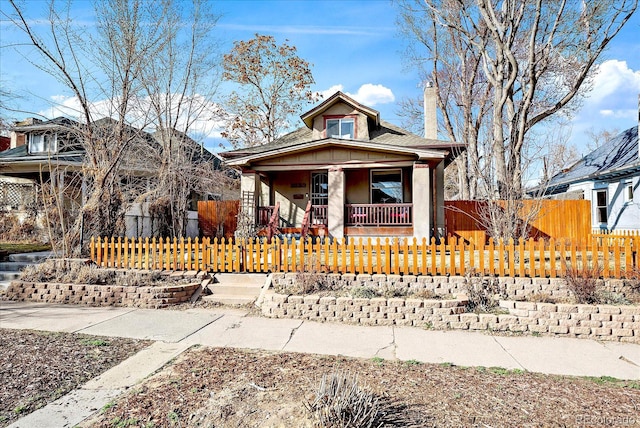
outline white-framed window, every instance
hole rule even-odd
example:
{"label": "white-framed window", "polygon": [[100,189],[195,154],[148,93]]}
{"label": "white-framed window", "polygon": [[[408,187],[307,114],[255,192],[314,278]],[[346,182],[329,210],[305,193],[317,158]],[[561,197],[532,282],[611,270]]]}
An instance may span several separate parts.
{"label": "white-framed window", "polygon": [[403,203],[403,194],[402,169],[391,169],[389,170],[371,170],[371,204],[390,203]]}
{"label": "white-framed window", "polygon": [[53,133],[54,134],[34,134],[32,132],[29,136],[29,153],[55,153],[57,150],[57,134]]}
{"label": "white-framed window", "polygon": [[607,223],[608,219],[608,203],[607,190],[596,190],[595,193],[594,203],[595,209],[595,218],[597,223]]}
{"label": "white-framed window", "polygon": [[355,139],[355,123],[354,118],[337,118],[333,119],[326,119],[326,137],[329,138]]}

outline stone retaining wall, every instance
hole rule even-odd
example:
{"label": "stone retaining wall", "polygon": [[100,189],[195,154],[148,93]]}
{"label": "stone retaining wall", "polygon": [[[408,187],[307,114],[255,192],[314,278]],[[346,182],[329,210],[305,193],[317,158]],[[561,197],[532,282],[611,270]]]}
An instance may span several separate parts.
{"label": "stone retaining wall", "polygon": [[640,343],[640,306],[582,305],[538,303],[506,300],[500,302],[500,309],[506,313],[465,313],[466,301],[462,298],[451,300],[392,299],[376,298],[372,299],[341,297],[298,296],[269,293],[265,297],[261,307],[263,315],[276,318],[297,318],[318,321],[340,322],[367,325],[386,325],[413,326],[443,330],[449,329],[502,331],[536,335],[541,334]]}
{"label": "stone retaining wall", "polygon": [[[337,288],[358,287],[368,287],[376,289],[382,289],[390,287],[405,287],[412,293],[427,290],[431,291],[437,296],[448,296],[467,292],[466,284],[467,278],[463,276],[429,276],[370,274],[326,274],[328,281]],[[509,299],[518,300],[523,300],[528,296],[539,294],[544,294],[554,299],[560,299],[571,297],[571,292],[567,289],[565,280],[560,278],[540,278],[486,277],[483,279],[495,279],[505,292]],[[609,291],[624,294],[631,291],[625,280],[611,279],[606,281],[600,280],[600,286]],[[298,273],[273,273],[273,284],[277,286],[286,286],[294,284]]]}
{"label": "stone retaining wall", "polygon": [[[166,286],[128,286],[50,283],[18,281],[12,281],[6,292],[5,296],[10,300],[29,301],[48,303],[62,303],[85,304],[93,306],[119,306],[149,308],[160,308],[189,301],[194,292],[201,286],[201,280],[196,280],[195,275],[189,275],[195,280],[191,284],[174,284]],[[172,275],[174,279],[182,278],[182,274]]]}

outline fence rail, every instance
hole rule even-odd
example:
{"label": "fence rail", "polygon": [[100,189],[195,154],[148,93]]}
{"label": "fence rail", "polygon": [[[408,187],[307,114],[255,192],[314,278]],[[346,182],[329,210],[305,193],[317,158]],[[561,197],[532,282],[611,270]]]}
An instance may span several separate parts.
{"label": "fence rail", "polygon": [[285,240],[273,239],[270,244],[265,240],[186,239],[124,238],[92,238],[90,246],[91,258],[101,267],[173,270],[204,270],[212,272],[285,272],[309,271],[360,274],[464,275],[471,272],[491,276],[532,277],[561,277],[570,268],[599,269],[598,275],[607,278],[627,278],[633,270],[637,273],[640,266],[640,236],[592,236],[584,242],[573,242],[549,240],[522,240],[516,243],[490,240],[487,245],[477,245],[453,238],[446,242],[411,239],[352,239],[347,243],[329,239]]}

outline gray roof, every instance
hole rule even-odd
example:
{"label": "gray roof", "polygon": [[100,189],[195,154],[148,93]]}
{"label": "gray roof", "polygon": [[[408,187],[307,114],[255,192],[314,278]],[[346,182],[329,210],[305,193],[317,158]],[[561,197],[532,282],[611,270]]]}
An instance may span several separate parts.
{"label": "gray roof", "polygon": [[640,174],[640,155],[638,143],[638,127],[636,126],[624,131],[616,136],[613,140],[585,156],[567,170],[555,175],[549,182],[549,193],[564,192],[569,185],[578,182],[599,179],[610,179],[627,175]]}
{"label": "gray roof", "polygon": [[[406,147],[428,149],[449,149],[455,146],[462,146],[462,145],[439,140],[426,139],[385,121],[381,120],[379,127],[370,127],[369,133],[370,139],[365,142]],[[279,138],[268,144],[235,150],[221,153],[222,157],[230,159],[248,155],[259,154],[286,147],[290,147],[301,144],[307,143],[312,141],[313,131],[306,126],[302,126],[294,131],[287,134]]]}

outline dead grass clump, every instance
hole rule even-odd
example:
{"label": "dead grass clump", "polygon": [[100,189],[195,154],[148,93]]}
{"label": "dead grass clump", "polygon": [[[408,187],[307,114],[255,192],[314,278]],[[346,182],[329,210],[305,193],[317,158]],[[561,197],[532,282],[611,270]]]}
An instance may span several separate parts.
{"label": "dead grass clump", "polygon": [[312,403],[306,402],[305,406],[316,422],[316,426],[324,428],[353,428],[358,427],[367,428],[389,426],[393,416],[393,412],[389,412],[390,407],[383,398],[376,395],[365,385],[359,384],[357,375],[353,375],[348,372],[335,371],[328,376],[324,374],[315,394],[315,398]]}
{"label": "dead grass clump", "polygon": [[549,294],[545,292],[539,292],[531,294],[527,298],[528,302],[545,303],[557,303],[557,299],[556,299]]}
{"label": "dead grass clump", "polygon": [[115,285],[120,286],[140,287],[153,285],[158,283],[162,279],[162,275],[158,272],[146,272],[144,273],[133,271],[120,275],[115,276]]}
{"label": "dead grass clump", "polygon": [[115,273],[112,271],[106,271],[99,268],[92,264],[80,263],[68,263],[64,260],[49,259],[41,263],[25,267],[21,274],[20,279],[24,281],[35,282],[52,282],[63,283],[86,284],[105,284],[113,280]]}
{"label": "dead grass clump", "polygon": [[597,263],[590,267],[584,266],[579,267],[573,266],[569,263],[565,261],[565,269],[564,280],[566,281],[567,287],[575,297],[577,303],[582,304],[594,304],[599,303],[598,282],[601,276],[601,268]]}

